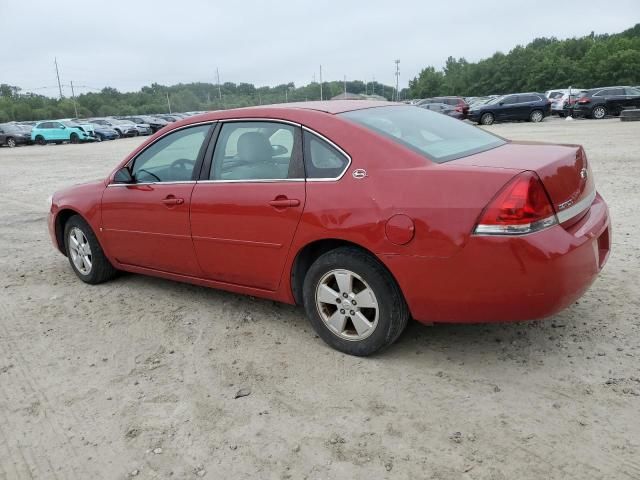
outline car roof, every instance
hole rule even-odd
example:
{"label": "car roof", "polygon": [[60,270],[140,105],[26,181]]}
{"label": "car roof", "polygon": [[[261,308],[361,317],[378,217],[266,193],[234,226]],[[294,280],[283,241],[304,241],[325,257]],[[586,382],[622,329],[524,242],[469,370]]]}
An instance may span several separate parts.
{"label": "car roof", "polygon": [[[399,105],[405,104],[383,101],[355,100],[328,100],[326,101],[318,101],[298,102],[246,107],[246,109],[261,108],[274,108],[297,109],[302,109],[319,111],[331,114],[337,114],[351,111],[384,106]],[[246,110],[244,108],[236,110]]]}

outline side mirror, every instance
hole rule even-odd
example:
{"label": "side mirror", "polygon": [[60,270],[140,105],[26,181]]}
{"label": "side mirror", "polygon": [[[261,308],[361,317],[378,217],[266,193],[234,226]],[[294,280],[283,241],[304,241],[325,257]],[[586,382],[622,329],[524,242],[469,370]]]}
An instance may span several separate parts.
{"label": "side mirror", "polygon": [[61,125],[60,129],[61,128],[62,129],[66,129],[67,127],[65,125]]}
{"label": "side mirror", "polygon": [[283,155],[287,153],[288,153],[288,149],[285,147],[281,145],[272,145],[272,156],[276,156]]}
{"label": "side mirror", "polygon": [[504,105],[504,102],[500,102],[499,105],[502,106]]}
{"label": "side mirror", "polygon": [[127,184],[134,183],[134,179],[128,167],[125,166],[119,169],[115,174],[113,179],[114,183],[121,184]]}

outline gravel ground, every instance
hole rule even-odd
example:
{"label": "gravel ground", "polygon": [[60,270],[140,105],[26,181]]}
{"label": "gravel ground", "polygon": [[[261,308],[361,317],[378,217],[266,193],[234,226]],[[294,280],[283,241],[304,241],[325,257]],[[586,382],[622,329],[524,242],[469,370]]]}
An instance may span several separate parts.
{"label": "gravel ground", "polygon": [[[0,479],[246,478],[569,479],[640,479],[640,253],[640,183],[637,172],[640,147],[640,122],[547,120],[541,124],[516,123],[487,127],[508,138],[584,144],[600,191],[609,203],[613,220],[613,251],[607,266],[590,291],[570,309],[545,321],[519,324],[427,327],[412,323],[396,345],[377,357],[365,359],[345,356],[326,347],[313,333],[301,308],[138,275],[126,275],[101,286],[87,286],[76,279],[65,258],[52,248],[46,230],[46,199],[55,189],[103,176],[141,140],[129,139],[97,144],[0,149],[0,270]],[[234,398],[241,388],[250,395]]]}

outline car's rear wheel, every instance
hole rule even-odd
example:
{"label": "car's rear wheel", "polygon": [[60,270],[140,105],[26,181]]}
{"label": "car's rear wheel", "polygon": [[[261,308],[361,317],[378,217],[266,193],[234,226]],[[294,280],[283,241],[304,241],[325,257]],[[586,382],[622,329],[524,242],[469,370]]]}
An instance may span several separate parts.
{"label": "car's rear wheel", "polygon": [[491,113],[486,113],[482,115],[480,119],[480,123],[483,125],[490,125],[494,123],[494,115]]}
{"label": "car's rear wheel", "polygon": [[45,145],[46,143],[46,142],[45,138],[41,135],[37,135],[35,138],[35,143],[39,145]]}
{"label": "car's rear wheel", "polygon": [[591,116],[595,119],[602,119],[606,116],[607,112],[605,107],[600,105],[601,106],[597,106],[592,109]]}
{"label": "car's rear wheel", "polygon": [[544,113],[539,110],[535,110],[531,112],[530,117],[530,121],[536,123],[537,123],[541,122],[544,118]]}
{"label": "car's rear wheel", "polygon": [[75,133],[71,133],[70,138],[70,143],[75,144],[79,143],[79,136]]}
{"label": "car's rear wheel", "polygon": [[304,305],[311,324],[320,337],[333,348],[350,355],[365,356],[370,355],[392,344],[400,335],[406,326],[409,318],[409,311],[400,289],[390,274],[377,260],[361,250],[353,247],[342,247],[326,253],[319,257],[310,267],[305,277],[303,289]]}
{"label": "car's rear wheel", "polygon": [[133,135],[133,136],[138,137],[140,134],[141,133],[137,130],[136,130]]}
{"label": "car's rear wheel", "polygon": [[106,257],[93,231],[86,221],[80,215],[74,215],[66,222],[64,230],[65,249],[72,268],[78,277],[83,281],[90,284],[98,284],[109,280],[115,276],[117,271],[112,265]]}
{"label": "car's rear wheel", "polygon": [[16,142],[14,138],[10,137],[8,139],[7,137],[6,143],[9,148],[13,148],[16,147]]}

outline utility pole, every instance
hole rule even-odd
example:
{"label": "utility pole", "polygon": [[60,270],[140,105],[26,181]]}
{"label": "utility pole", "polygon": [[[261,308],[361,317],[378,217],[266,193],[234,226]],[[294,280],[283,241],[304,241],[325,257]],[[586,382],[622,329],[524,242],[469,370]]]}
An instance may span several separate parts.
{"label": "utility pole", "polygon": [[400,72],[399,67],[400,61],[401,60],[397,59],[395,61],[396,66],[396,70],[395,74],[396,78],[396,101],[400,100],[399,99],[399,80]]}
{"label": "utility pole", "polygon": [[59,88],[59,92],[60,98],[61,100],[63,97],[62,88],[60,80],[59,71],[57,62],[57,58],[54,57],[54,61],[56,70],[57,80]]}
{"label": "utility pole", "polygon": [[216,68],[217,86],[218,86],[219,100],[222,101],[221,89],[220,80],[219,70],[220,69]]}
{"label": "utility pole", "polygon": [[346,74],[344,77],[344,97],[346,100],[347,96],[347,91]]}
{"label": "utility pole", "polygon": [[75,95],[73,83],[73,81],[71,81],[70,84],[72,93],[72,97],[74,106],[75,114],[75,118],[78,118],[78,113]]}
{"label": "utility pole", "polygon": [[323,96],[322,79],[322,65],[320,65],[319,75],[320,81],[320,99],[321,101],[323,100]]}
{"label": "utility pole", "polygon": [[172,113],[171,108],[170,100],[169,95],[168,91],[167,93],[166,91],[166,97],[168,105],[170,115]]}

